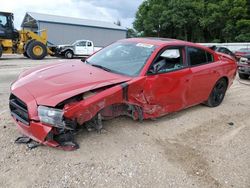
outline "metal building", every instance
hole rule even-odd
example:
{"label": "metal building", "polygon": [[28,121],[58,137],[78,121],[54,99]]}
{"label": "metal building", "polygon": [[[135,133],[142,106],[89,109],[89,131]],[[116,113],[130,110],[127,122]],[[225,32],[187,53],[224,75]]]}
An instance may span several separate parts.
{"label": "metal building", "polygon": [[92,40],[95,46],[103,47],[117,40],[122,39],[127,37],[127,29],[121,26],[112,23],[100,21],[84,19],[68,17],[52,15],[31,12],[27,12],[25,16],[21,25],[22,28],[31,30],[35,32],[46,29],[48,33],[48,41],[52,44],[58,45],[59,44],[69,44],[77,40],[83,39]]}

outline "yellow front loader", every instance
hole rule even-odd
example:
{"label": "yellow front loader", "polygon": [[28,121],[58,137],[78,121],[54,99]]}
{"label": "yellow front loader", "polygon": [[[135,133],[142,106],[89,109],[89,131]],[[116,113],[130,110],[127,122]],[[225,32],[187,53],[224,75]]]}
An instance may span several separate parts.
{"label": "yellow front loader", "polygon": [[0,12],[0,57],[4,54],[22,54],[26,57],[33,59],[42,59],[46,56],[49,55],[53,55],[53,53],[47,46],[47,31],[45,30],[39,32],[39,34],[33,32],[28,30],[22,30],[18,31],[14,29],[13,22],[13,15],[12,13]]}

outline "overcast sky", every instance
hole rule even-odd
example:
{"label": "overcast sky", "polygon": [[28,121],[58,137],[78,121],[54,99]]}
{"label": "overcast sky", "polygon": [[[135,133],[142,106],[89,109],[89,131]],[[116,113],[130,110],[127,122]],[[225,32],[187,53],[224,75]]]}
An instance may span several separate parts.
{"label": "overcast sky", "polygon": [[132,27],[132,23],[134,20],[135,14],[139,5],[141,4],[143,0],[0,0],[1,7],[1,11],[13,12],[15,17],[15,27],[19,28],[26,12],[34,12],[66,16],[82,18],[99,20],[111,22],[113,23],[119,19],[124,27]]}

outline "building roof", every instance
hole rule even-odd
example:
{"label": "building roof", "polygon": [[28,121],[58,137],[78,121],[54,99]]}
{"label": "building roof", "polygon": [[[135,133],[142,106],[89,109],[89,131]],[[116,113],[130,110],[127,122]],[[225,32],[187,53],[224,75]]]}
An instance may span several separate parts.
{"label": "building roof", "polygon": [[31,12],[27,12],[23,21],[22,26],[24,25],[25,18],[28,16],[32,17],[34,20],[42,22],[57,23],[68,24],[72,25],[76,25],[92,27],[106,28],[109,29],[122,30],[126,31],[127,30],[125,27],[119,26],[113,23],[102,21],[86,19],[77,18],[61,16],[46,14]]}

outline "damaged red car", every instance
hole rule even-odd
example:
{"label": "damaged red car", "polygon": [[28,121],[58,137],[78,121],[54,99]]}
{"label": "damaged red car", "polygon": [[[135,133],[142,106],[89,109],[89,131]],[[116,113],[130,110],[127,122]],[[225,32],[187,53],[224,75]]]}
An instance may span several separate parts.
{"label": "damaged red car", "polygon": [[101,130],[103,120],[108,120],[115,117],[125,115],[137,120],[141,121],[158,117],[202,103],[210,107],[215,107],[221,104],[227,90],[233,82],[236,74],[237,66],[235,60],[230,56],[212,51],[208,48],[192,43],[178,40],[151,38],[137,38],[120,40],[101,50],[83,62],[79,61],[60,62],[31,69],[22,73],[17,80],[11,86],[11,93],[9,101],[10,111],[13,118],[22,134],[35,141],[42,144],[67,150],[72,150],[78,147],[73,138],[79,127],[84,126],[89,130]]}

